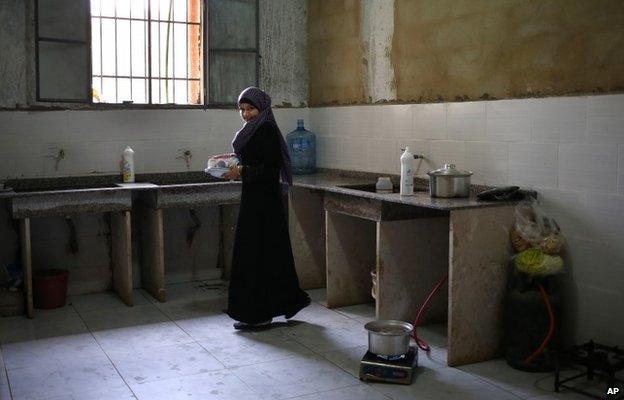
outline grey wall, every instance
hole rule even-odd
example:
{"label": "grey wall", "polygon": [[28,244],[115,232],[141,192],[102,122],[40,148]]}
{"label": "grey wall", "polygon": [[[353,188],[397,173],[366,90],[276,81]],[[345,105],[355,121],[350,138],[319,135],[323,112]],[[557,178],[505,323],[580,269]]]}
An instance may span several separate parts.
{"label": "grey wall", "polygon": [[26,23],[26,12],[24,0],[4,0],[0,2],[0,108],[13,108],[17,105],[22,106],[26,105],[26,47],[25,43],[26,39],[25,27]]}

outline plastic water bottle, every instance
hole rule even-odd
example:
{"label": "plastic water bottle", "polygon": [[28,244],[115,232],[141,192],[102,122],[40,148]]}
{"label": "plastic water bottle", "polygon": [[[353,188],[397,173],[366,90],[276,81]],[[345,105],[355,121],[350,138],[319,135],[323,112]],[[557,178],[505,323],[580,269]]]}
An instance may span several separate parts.
{"label": "plastic water bottle", "polygon": [[413,166],[414,156],[410,151],[409,147],[406,147],[404,152],[400,158],[401,164],[400,189],[400,195],[413,195],[413,188],[414,170]]}
{"label": "plastic water bottle", "polygon": [[303,119],[297,119],[297,129],[287,134],[286,138],[291,158],[293,174],[299,175],[306,174],[311,174],[316,172],[316,141],[315,134],[305,129]]}

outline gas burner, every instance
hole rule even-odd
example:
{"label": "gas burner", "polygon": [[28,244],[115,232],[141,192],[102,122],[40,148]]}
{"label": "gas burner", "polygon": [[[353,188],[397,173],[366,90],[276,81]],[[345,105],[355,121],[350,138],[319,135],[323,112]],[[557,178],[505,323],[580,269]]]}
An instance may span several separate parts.
{"label": "gas burner", "polygon": [[414,378],[418,360],[418,352],[416,347],[410,347],[408,353],[404,354],[393,360],[383,358],[370,352],[367,352],[360,363],[360,367],[359,376],[361,380],[405,384],[411,384]]}
{"label": "gas burner", "polygon": [[[592,381],[596,375],[602,377],[606,380],[606,388],[604,393],[607,394],[607,389],[617,387],[616,382],[624,383],[624,381],[615,378],[615,373],[624,369],[624,351],[616,346],[611,347],[603,345],[591,341],[581,345],[576,345],[565,351],[558,352],[556,356],[555,375],[555,391],[558,392],[561,387],[592,397],[600,399],[605,398],[592,394],[569,385],[567,383],[582,378]],[[584,368],[584,372],[563,380],[560,379],[560,369],[562,364]],[[624,399],[624,394],[608,398],[615,399]]]}

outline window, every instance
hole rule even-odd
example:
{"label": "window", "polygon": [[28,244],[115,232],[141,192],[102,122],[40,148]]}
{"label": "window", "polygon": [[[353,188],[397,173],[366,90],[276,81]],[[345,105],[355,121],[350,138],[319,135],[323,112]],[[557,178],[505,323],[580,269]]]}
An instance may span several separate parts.
{"label": "window", "polygon": [[[136,104],[175,104],[179,105],[234,104],[237,95],[244,87],[258,84],[258,0],[37,0],[36,22],[37,70],[37,99],[41,101],[57,101]],[[57,33],[45,36],[41,30],[51,24]],[[67,25],[76,29],[68,33]]]}

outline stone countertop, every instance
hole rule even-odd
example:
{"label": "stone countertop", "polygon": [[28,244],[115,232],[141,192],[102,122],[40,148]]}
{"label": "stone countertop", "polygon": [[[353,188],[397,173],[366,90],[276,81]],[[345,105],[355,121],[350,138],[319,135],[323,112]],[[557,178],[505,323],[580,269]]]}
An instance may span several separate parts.
{"label": "stone countertop", "polygon": [[[0,198],[13,198],[36,197],[44,201],[46,196],[56,197],[61,193],[92,197],[100,194],[104,197],[118,191],[133,191],[137,190],[169,195],[188,196],[191,203],[201,202],[199,198],[194,202],[192,197],[202,193],[209,192],[220,187],[228,192],[240,190],[240,182],[226,181],[214,178],[200,171],[175,173],[149,174],[137,175],[136,184],[121,184],[120,175],[110,175],[14,180],[5,182],[6,186],[15,188],[15,191],[0,190]],[[379,176],[390,176],[394,186],[398,186],[398,176],[390,174],[379,174],[354,171],[319,169],[318,173],[310,175],[293,175],[293,186],[389,202],[441,210],[450,210],[485,207],[495,207],[514,203],[510,202],[480,201],[473,195],[488,187],[476,185],[472,185],[470,198],[433,198],[429,196],[427,179],[415,178],[414,196],[402,196],[398,193],[382,194],[346,188],[341,186],[367,184],[374,185]]]}
{"label": "stone countertop", "polygon": [[294,175],[293,180],[293,186],[326,191],[340,194],[356,196],[378,200],[440,210],[454,210],[471,208],[492,207],[514,204],[516,202],[490,201],[483,201],[476,199],[475,194],[488,188],[480,185],[471,185],[471,196],[467,198],[433,198],[429,195],[428,180],[415,178],[414,195],[410,196],[403,196],[397,193],[383,194],[340,187],[346,185],[369,184],[375,184],[379,176],[390,176],[396,188],[398,184],[398,177],[390,174],[375,174],[363,172],[357,172],[334,170],[319,170],[317,174],[307,175]]}

